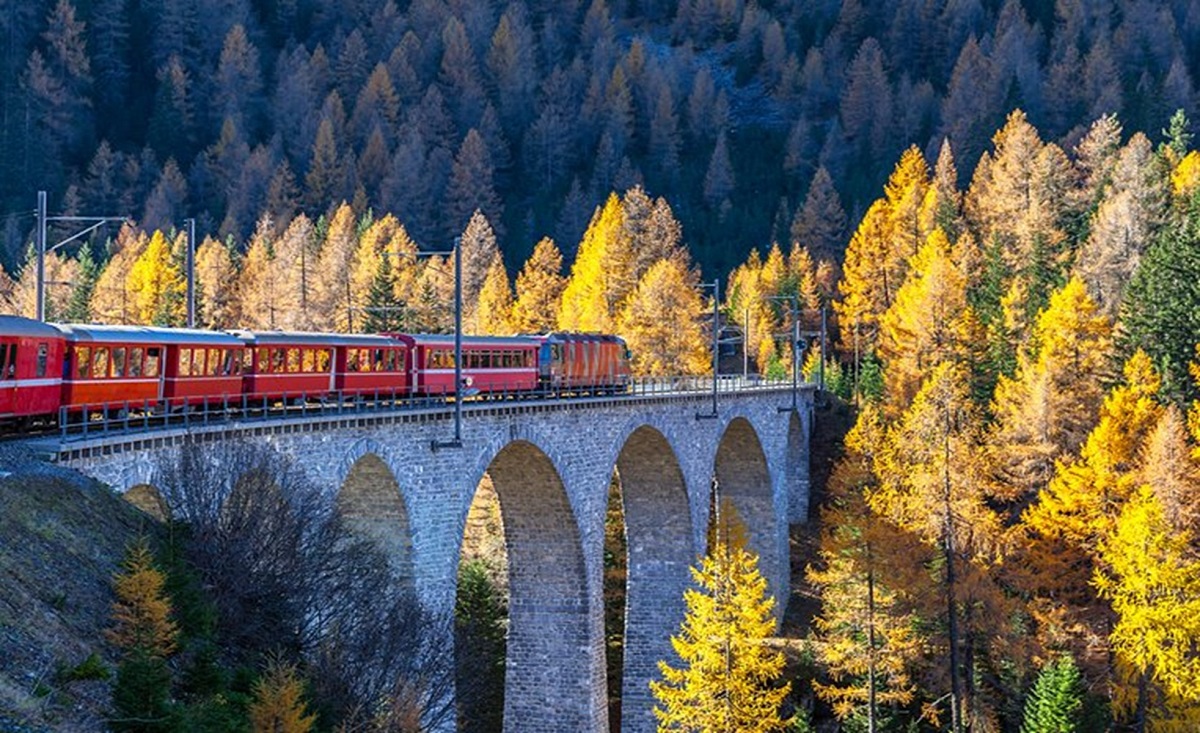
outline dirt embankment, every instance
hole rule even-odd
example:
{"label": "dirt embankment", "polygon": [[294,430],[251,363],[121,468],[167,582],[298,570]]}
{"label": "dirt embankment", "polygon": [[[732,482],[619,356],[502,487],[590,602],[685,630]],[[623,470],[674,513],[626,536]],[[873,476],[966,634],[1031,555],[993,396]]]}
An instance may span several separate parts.
{"label": "dirt embankment", "polygon": [[103,715],[109,699],[109,683],[101,677],[115,669],[115,657],[103,638],[112,599],[110,580],[130,542],[143,532],[153,532],[154,522],[103,486],[4,447],[0,447],[0,706],[0,733],[23,731],[94,731],[103,729]]}

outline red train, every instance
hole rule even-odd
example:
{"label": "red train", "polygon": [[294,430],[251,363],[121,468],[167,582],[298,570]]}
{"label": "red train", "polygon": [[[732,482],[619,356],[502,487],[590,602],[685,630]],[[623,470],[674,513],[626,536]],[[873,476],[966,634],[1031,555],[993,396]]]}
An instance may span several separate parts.
{"label": "red train", "polygon": [[[372,335],[234,331],[228,332],[131,326],[47,324],[15,316],[0,316],[0,421],[13,422],[57,418],[62,407],[71,413],[108,408],[171,410],[203,404],[276,403],[286,401],[322,401],[337,395],[354,398],[452,395],[454,391],[454,341],[453,336],[391,333]],[[506,337],[463,336],[461,352],[464,395],[479,397],[548,391],[559,393],[624,392],[630,381],[629,353],[623,340],[607,334],[553,333],[547,335]]]}

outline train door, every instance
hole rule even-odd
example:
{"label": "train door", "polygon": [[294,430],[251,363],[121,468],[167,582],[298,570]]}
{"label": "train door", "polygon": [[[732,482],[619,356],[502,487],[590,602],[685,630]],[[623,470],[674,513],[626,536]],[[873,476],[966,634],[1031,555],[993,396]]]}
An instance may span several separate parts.
{"label": "train door", "polygon": [[17,391],[16,386],[16,369],[17,343],[0,341],[0,415],[14,414],[16,410]]}

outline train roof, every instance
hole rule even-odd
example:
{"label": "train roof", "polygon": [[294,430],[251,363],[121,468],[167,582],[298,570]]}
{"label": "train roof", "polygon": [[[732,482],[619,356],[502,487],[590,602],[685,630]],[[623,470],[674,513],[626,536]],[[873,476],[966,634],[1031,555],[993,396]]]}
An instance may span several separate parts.
{"label": "train roof", "polygon": [[232,335],[222,332],[193,329],[167,328],[143,326],[75,324],[56,324],[58,330],[71,342],[113,342],[147,344],[170,344],[230,347],[242,346],[243,342]]}
{"label": "train roof", "polygon": [[35,320],[19,316],[5,315],[0,315],[0,336],[15,336],[37,338],[49,338],[62,339],[62,333],[52,325]]}
{"label": "train roof", "polygon": [[621,337],[615,335],[592,332],[573,332],[559,331],[548,333],[541,337],[547,341],[578,342],[626,343]]}
{"label": "train roof", "polygon": [[[536,347],[541,341],[535,337],[521,336],[491,336],[471,335],[463,334],[462,339],[463,346],[529,347]],[[455,338],[453,334],[403,334],[413,341],[415,345],[436,346],[453,346]]]}
{"label": "train roof", "polygon": [[374,347],[378,348],[402,345],[398,340],[387,336],[364,334],[338,334],[334,333],[236,330],[230,332],[250,344],[257,345],[356,346]]}

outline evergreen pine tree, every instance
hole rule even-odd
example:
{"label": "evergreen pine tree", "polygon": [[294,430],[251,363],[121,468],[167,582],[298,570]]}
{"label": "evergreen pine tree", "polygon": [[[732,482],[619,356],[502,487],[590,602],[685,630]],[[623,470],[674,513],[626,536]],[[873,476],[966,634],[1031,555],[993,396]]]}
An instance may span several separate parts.
{"label": "evergreen pine tree", "polygon": [[1085,729],[1081,727],[1083,720],[1085,690],[1081,673],[1070,655],[1059,658],[1047,664],[1040,672],[1025,705],[1021,733],[1085,733]]}

